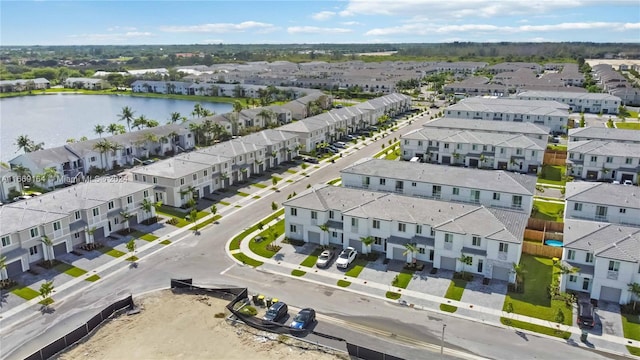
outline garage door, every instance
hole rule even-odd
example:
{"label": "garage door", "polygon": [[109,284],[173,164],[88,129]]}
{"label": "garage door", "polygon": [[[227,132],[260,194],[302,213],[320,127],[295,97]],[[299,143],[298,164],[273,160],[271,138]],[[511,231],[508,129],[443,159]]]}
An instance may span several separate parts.
{"label": "garage door", "polygon": [[598,300],[605,301],[616,303],[619,303],[621,295],[621,289],[603,286],[601,288],[600,295],[600,299]]}
{"label": "garage door", "polygon": [[442,159],[442,164],[450,164],[451,162],[451,157],[447,156],[443,156]]}
{"label": "garage door", "polygon": [[633,181],[633,174],[622,174],[621,179],[622,183],[623,182],[626,180]]}
{"label": "garage door", "polygon": [[93,236],[94,241],[99,241],[105,239],[105,234],[104,227],[99,227],[101,228],[97,228],[94,233]]}
{"label": "garage door", "polygon": [[320,234],[321,233],[309,231],[308,234],[308,242],[318,244],[320,244],[320,238],[321,240]]}
{"label": "garage door", "polygon": [[210,195],[211,193],[211,189],[210,185],[208,185],[203,187],[203,196],[205,196],[205,197]]}
{"label": "garage door", "polygon": [[359,251],[361,250],[361,241],[357,239],[350,239],[349,242],[349,246],[354,248]]}
{"label": "garage door", "polygon": [[66,242],[63,242],[59,244],[53,246],[53,250],[55,257],[57,257],[66,254],[67,252]]}
{"label": "garage door", "polygon": [[510,269],[505,267],[498,267],[494,266],[492,272],[492,278],[498,280],[509,281],[509,279]]}
{"label": "garage door", "polygon": [[469,159],[469,167],[478,167],[479,163],[479,160],[477,159]]}
{"label": "garage door", "polygon": [[401,260],[406,261],[406,255],[404,255],[405,249],[403,248],[394,247],[393,249],[392,258],[395,260]]}
{"label": "garage door", "polygon": [[18,260],[13,262],[6,265],[6,269],[8,277],[11,278],[19,275],[23,273],[22,264],[21,260]]}
{"label": "garage door", "polygon": [[440,262],[440,269],[456,271],[456,263],[457,259],[455,258],[445,257],[441,257]]}

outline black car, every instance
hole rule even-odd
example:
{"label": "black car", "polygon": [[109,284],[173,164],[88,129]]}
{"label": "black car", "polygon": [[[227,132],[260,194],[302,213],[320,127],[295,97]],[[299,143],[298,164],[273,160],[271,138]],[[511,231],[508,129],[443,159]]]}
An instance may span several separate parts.
{"label": "black car", "polygon": [[269,321],[277,322],[283,319],[288,313],[288,307],[285,303],[281,302],[277,302],[273,304],[267,311],[263,319]]}
{"label": "black car", "polygon": [[309,158],[305,158],[304,161],[307,162],[317,164],[319,163],[318,159],[314,157],[307,157]]}
{"label": "black car", "polygon": [[314,309],[310,308],[305,308],[300,311],[295,317],[290,326],[293,329],[307,329],[309,325],[314,324],[316,317],[316,313]]}
{"label": "black car", "polygon": [[582,328],[582,327],[587,328],[593,328],[595,325],[595,312],[593,304],[587,300],[582,300],[578,302],[578,326]]}

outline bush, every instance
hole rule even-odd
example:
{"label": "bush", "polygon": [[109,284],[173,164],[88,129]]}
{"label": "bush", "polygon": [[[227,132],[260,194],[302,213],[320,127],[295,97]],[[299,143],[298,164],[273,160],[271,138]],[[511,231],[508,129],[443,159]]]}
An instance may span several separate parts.
{"label": "bush", "polygon": [[258,312],[257,311],[255,307],[251,306],[246,306],[239,310],[239,312],[245,315],[252,316],[256,316]]}
{"label": "bush", "polygon": [[167,224],[172,225],[177,225],[179,222],[180,221],[176,218],[173,217],[166,221]]}

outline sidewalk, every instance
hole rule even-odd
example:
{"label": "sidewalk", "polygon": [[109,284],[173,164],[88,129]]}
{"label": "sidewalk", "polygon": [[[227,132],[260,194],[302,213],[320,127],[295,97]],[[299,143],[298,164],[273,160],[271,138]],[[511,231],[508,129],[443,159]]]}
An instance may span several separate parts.
{"label": "sidewalk", "polygon": [[[436,312],[449,316],[453,316],[504,328],[510,327],[498,322],[484,319],[483,314],[488,315],[491,319],[503,317],[513,320],[525,322],[569,332],[573,335],[581,336],[582,330],[576,326],[568,326],[549,321],[531,317],[497,310],[465,302],[458,301],[410,290],[395,288],[389,285],[333,273],[327,271],[304,267],[299,265],[262,257],[252,252],[249,247],[249,241],[258,234],[259,230],[248,235],[240,244],[240,251],[249,257],[264,263],[261,269],[280,275],[336,288],[378,298],[385,301],[396,303],[406,301],[406,305],[414,308]],[[640,347],[640,342],[622,337],[605,334],[599,335],[589,334],[588,342],[606,342],[618,345]],[[471,317],[454,313],[444,312],[439,309],[439,304],[448,304],[465,310],[465,313],[470,314],[476,312],[478,316]],[[304,276],[291,276],[291,270],[313,271],[313,277],[320,280],[313,280]],[[394,291],[402,294],[402,298],[398,300],[390,300],[383,295],[388,291]],[[536,336],[546,337],[555,340],[564,342],[564,339],[525,330],[517,329],[523,332],[528,332]],[[346,288],[337,286],[337,280],[344,280],[345,276],[352,285]],[[413,304],[419,300],[436,305],[436,307],[430,307]],[[229,256],[237,263],[246,266],[231,256],[227,242],[226,250]],[[630,355],[609,350],[605,348],[598,349],[631,357]],[[581,342],[571,341],[573,345],[589,347]],[[265,225],[265,227],[277,224],[277,219]],[[363,291],[353,290],[354,285]]]}

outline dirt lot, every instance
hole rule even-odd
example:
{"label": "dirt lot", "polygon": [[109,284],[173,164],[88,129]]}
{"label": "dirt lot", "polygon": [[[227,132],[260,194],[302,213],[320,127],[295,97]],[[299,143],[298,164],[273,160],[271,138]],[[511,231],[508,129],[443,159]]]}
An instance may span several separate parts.
{"label": "dirt lot", "polygon": [[59,359],[230,359],[302,359],[319,360],[348,359],[348,356],[341,354],[329,354],[310,348],[314,345],[288,339],[287,344],[279,343],[277,335],[259,332],[243,325],[234,326],[227,323],[224,318],[214,318],[215,314],[225,312],[226,301],[199,295],[175,295],[168,291],[161,291],[135,300],[142,310],[139,314],[129,316],[123,315],[105,323],[89,338],[57,357]]}

